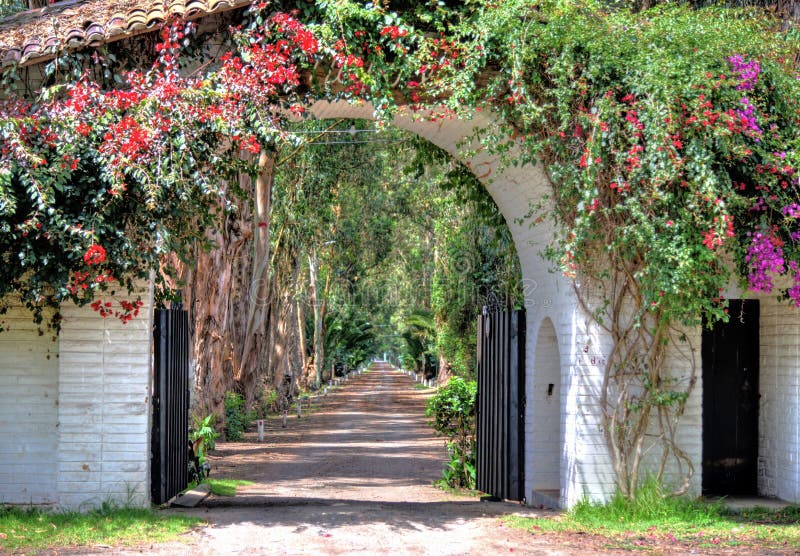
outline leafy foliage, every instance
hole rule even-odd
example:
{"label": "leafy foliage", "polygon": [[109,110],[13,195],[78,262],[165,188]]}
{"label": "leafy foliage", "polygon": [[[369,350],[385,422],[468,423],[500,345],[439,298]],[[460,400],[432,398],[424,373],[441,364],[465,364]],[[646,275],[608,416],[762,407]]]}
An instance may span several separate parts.
{"label": "leafy foliage", "polygon": [[433,312],[422,309],[416,309],[405,319],[405,328],[401,334],[407,345],[407,357],[403,359],[405,365],[416,372],[426,372],[432,364],[431,359],[435,352],[436,328]]}
{"label": "leafy foliage", "polygon": [[2,2],[0,2],[0,17],[2,17],[22,11],[28,9],[28,4],[27,0],[5,0]]}
{"label": "leafy foliage", "polygon": [[210,414],[202,418],[198,416],[194,418],[192,428],[189,435],[189,441],[191,444],[193,457],[189,464],[190,478],[190,482],[199,483],[209,475],[210,471],[210,467],[206,461],[208,452],[215,449],[215,440],[219,437],[219,433],[214,429],[215,414]]}
{"label": "leafy foliage", "polygon": [[[506,134],[488,133],[487,146],[504,155],[516,149],[515,162],[542,163],[553,188],[533,222],[554,221],[556,235],[547,253],[565,275],[573,280],[580,305],[612,344],[605,360],[603,387],[599,396],[603,428],[620,492],[635,497],[640,479],[639,469],[650,423],[657,428],[662,459],[656,474],[661,477],[668,460],[684,471],[684,481],[675,487],[679,493],[687,490],[695,468],[675,439],[675,425],[697,380],[695,361],[686,355],[680,376],[670,377],[664,371],[668,344],[678,344],[676,350],[690,355],[693,346],[682,346],[684,328],[728,319],[724,293],[734,277],[754,293],[776,292],[797,306],[800,299],[797,152],[799,93],[796,29],[781,25],[758,10],[698,9],[672,3],[639,13],[590,0],[570,2],[507,2],[493,7],[481,6],[456,30],[464,59],[443,69],[440,83],[454,83],[449,104],[477,104],[490,98],[510,128]],[[500,67],[495,79],[486,87],[476,77]],[[470,81],[462,77],[466,69],[475,70]]]}
{"label": "leafy foliage", "polygon": [[432,425],[436,433],[447,438],[447,448],[451,459],[443,473],[443,478],[448,486],[461,488],[474,489],[475,481],[476,444],[475,440],[476,428],[476,407],[477,381],[467,381],[460,377],[454,377],[429,400],[425,415],[433,418]]}
{"label": "leafy foliage", "polygon": [[[199,79],[183,77],[179,72],[182,44],[196,30],[192,23],[180,23],[163,29],[156,65],[148,72],[138,70],[127,73],[123,90],[104,90],[88,79],[43,90],[37,103],[14,98],[0,105],[0,258],[3,262],[0,298],[14,291],[41,318],[42,308],[70,300],[81,305],[91,303],[97,290],[114,291],[118,283],[131,292],[136,278],[145,278],[160,266],[166,253],[186,258],[203,242],[203,228],[219,223],[229,205],[221,195],[219,183],[241,172],[256,172],[249,159],[265,145],[274,144],[280,131],[258,112],[283,101],[279,98],[297,84],[297,71],[318,48],[315,38],[295,20],[279,14],[244,29],[234,40],[235,49],[223,57],[221,68]],[[97,302],[92,305],[100,314],[130,320],[140,306]],[[103,258],[86,257],[96,245],[103,250]],[[255,33],[269,41],[265,44],[249,40]]]}
{"label": "leafy foliage", "polygon": [[225,395],[224,405],[225,413],[225,424],[224,428],[226,441],[238,441],[242,439],[245,431],[251,424],[253,417],[251,412],[246,410],[245,404],[245,400],[241,394],[228,391]]}
{"label": "leafy foliage", "polygon": [[325,337],[326,345],[325,351],[331,361],[335,366],[339,365],[348,369],[354,369],[366,361],[371,354],[371,347],[375,338],[371,324],[365,320],[356,318],[344,320],[340,318],[331,318],[326,328],[327,332]]}

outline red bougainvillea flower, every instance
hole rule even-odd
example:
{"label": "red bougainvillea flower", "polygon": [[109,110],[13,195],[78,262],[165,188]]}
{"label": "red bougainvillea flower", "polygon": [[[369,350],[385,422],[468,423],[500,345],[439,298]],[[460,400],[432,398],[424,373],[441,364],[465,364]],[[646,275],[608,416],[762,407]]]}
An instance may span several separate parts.
{"label": "red bougainvillea flower", "polygon": [[106,260],[106,250],[101,246],[93,243],[85,253],[83,257],[84,261],[89,265],[98,265],[102,263]]}

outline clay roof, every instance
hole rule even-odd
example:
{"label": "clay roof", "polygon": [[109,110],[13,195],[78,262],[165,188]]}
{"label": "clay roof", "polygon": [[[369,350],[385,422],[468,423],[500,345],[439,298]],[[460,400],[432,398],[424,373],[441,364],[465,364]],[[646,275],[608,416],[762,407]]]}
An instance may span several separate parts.
{"label": "clay roof", "polygon": [[206,15],[249,5],[252,0],[66,0],[43,8],[25,11],[0,20],[0,66],[15,64],[30,64],[50,58],[59,50],[94,46],[157,28],[165,19],[174,14],[192,19]]}

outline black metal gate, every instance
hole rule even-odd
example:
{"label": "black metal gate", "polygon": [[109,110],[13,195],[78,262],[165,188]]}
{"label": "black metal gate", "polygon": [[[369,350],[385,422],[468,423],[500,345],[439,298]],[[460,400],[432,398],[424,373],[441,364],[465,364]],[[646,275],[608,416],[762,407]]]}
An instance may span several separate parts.
{"label": "black metal gate", "polygon": [[525,367],[525,310],[491,311],[485,307],[478,321],[478,383],[477,414],[477,489],[499,499],[520,500],[524,499],[524,418],[525,404],[524,389]]}
{"label": "black metal gate", "polygon": [[154,346],[153,413],[151,445],[151,496],[153,504],[164,504],[188,486],[188,451],[189,367],[189,336],[188,313],[180,309],[156,309],[154,317]]}

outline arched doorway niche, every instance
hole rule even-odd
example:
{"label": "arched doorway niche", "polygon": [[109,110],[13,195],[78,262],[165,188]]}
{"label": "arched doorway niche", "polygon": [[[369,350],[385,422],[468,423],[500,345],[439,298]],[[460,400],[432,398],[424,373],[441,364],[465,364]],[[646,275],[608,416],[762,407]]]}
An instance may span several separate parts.
{"label": "arched doorway niche", "polygon": [[564,410],[564,400],[562,394],[565,390],[562,378],[560,353],[556,331],[551,318],[546,318],[541,322],[536,339],[535,355],[533,363],[534,383],[532,392],[528,392],[528,403],[533,405],[532,435],[533,473],[531,480],[531,504],[535,506],[559,507],[563,506],[562,477]]}

